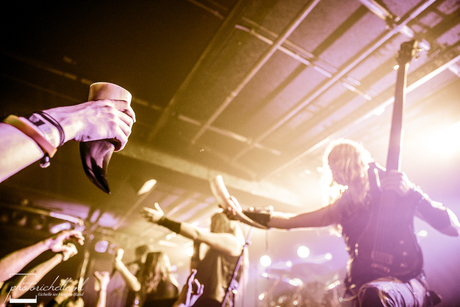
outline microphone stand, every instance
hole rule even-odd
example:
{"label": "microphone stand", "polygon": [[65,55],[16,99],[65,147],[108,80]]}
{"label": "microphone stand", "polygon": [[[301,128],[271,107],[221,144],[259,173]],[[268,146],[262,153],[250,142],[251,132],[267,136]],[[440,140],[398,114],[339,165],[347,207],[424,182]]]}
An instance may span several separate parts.
{"label": "microphone stand", "polygon": [[[226,306],[230,293],[238,288],[238,281],[236,280],[239,269],[243,260],[245,250],[250,243],[250,238],[252,233],[253,227],[254,226],[251,226],[248,232],[245,243],[243,246],[241,253],[239,257],[233,273],[232,277],[226,290],[226,292],[221,306],[224,307]],[[234,306],[234,302],[233,300],[233,304]]]}

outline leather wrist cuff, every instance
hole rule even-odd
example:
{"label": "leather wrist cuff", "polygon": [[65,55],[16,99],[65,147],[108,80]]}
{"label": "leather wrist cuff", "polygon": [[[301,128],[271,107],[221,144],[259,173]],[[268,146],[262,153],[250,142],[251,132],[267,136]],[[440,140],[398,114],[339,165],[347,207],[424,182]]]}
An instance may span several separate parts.
{"label": "leather wrist cuff", "polygon": [[251,219],[256,222],[264,226],[268,227],[268,224],[271,218],[271,214],[270,213],[266,213],[249,211],[244,211],[244,214]]}
{"label": "leather wrist cuff", "polygon": [[171,220],[163,216],[158,222],[157,224],[167,228],[172,231],[178,234],[180,234],[181,223]]}

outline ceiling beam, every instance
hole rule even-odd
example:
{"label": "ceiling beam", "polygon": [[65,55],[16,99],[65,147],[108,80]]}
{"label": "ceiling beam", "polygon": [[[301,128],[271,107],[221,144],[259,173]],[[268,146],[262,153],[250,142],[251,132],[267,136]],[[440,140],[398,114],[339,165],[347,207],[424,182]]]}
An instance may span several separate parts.
{"label": "ceiling beam", "polygon": [[278,202],[298,207],[301,205],[300,198],[294,193],[284,188],[272,184],[266,181],[251,181],[239,178],[235,176],[223,173],[196,163],[158,151],[136,142],[129,142],[127,146],[121,151],[118,154],[165,168],[183,174],[208,181],[218,175],[222,175],[227,187],[241,191]]}

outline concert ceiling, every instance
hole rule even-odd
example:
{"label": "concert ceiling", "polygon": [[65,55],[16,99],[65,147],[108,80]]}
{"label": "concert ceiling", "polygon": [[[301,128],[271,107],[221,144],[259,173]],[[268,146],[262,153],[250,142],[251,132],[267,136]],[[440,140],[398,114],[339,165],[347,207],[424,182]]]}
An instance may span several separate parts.
{"label": "concert ceiling", "polygon": [[[222,175],[230,193],[238,198],[243,207],[273,206],[277,211],[296,212],[316,209],[322,206],[321,166],[323,150],[329,141],[338,138],[349,138],[362,143],[380,164],[386,164],[398,52],[402,43],[416,38],[422,51],[409,64],[405,107],[402,170],[428,194],[460,215],[460,158],[460,4],[458,0],[395,1],[385,0],[154,0],[134,1],[38,1],[27,4],[15,2],[2,11],[0,59],[2,117],[86,101],[90,83],[103,81],[115,83],[129,90],[133,94],[132,106],[138,117],[126,148],[112,156],[108,170],[110,196],[93,186],[83,172],[77,143],[72,141],[60,148],[47,169],[41,169],[37,162],[0,184],[0,200],[7,215],[17,209],[46,216],[52,213],[77,224],[97,241],[102,239],[127,249],[126,257],[132,256],[131,248],[144,243],[166,251],[180,272],[188,270],[189,258],[185,253],[191,242],[141,220],[139,209],[157,202],[172,219],[208,228],[210,216],[219,209],[207,182],[216,175]],[[342,279],[347,257],[342,241],[327,229],[286,232],[255,229],[251,238],[252,279],[260,279],[259,257],[268,252],[274,266],[269,273],[279,276],[292,270],[281,265],[289,260],[305,269],[298,277],[305,282],[320,279],[325,285]],[[460,251],[460,240],[441,236],[422,222],[416,222],[417,231],[426,230],[428,235],[419,238],[425,253],[426,270],[434,286],[445,298],[445,305],[459,303],[460,265],[454,255]],[[140,196],[137,192],[144,182],[151,179],[157,180],[154,188]],[[310,257],[299,259],[295,251],[301,244],[310,248]],[[256,300],[248,290],[248,303]]]}

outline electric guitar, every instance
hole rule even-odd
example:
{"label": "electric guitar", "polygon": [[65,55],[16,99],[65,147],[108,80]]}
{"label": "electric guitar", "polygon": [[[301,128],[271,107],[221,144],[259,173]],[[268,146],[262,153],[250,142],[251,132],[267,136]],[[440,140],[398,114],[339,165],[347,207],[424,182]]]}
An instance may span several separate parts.
{"label": "electric guitar", "polygon": [[[423,264],[423,256],[415,235],[413,229],[414,208],[402,202],[401,198],[397,199],[396,193],[392,191],[381,191],[380,199],[371,204],[371,216],[366,228],[355,246],[355,257],[356,262],[351,264],[352,271],[354,266],[360,266],[359,270],[376,277],[392,276],[403,280],[415,277],[421,271]],[[395,90],[395,95],[391,126],[389,147],[387,159],[387,171],[392,170],[400,171],[402,139],[402,132],[403,112],[407,79],[407,72],[409,64],[418,49],[416,41],[402,43],[399,53],[398,60],[399,65]]]}

